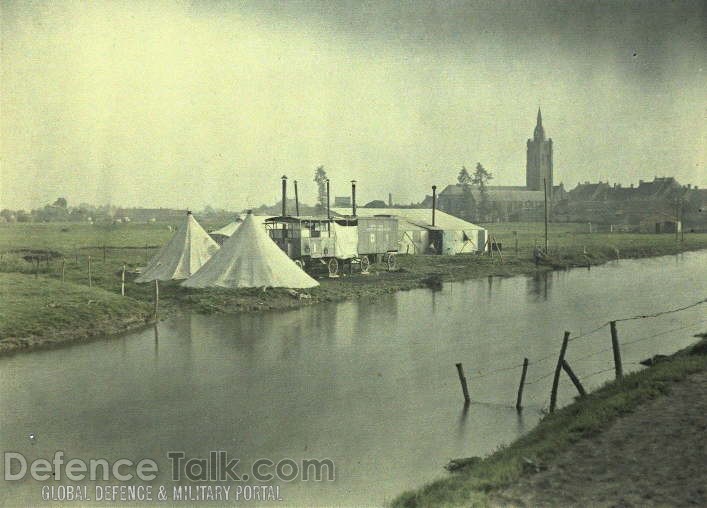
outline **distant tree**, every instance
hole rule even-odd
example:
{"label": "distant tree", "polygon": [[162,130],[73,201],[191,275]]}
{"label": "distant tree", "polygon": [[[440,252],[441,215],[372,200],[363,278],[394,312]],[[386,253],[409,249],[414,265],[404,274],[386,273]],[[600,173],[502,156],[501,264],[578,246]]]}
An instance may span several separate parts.
{"label": "distant tree", "polygon": [[479,194],[478,213],[479,221],[488,221],[492,207],[488,195],[487,185],[489,181],[493,179],[493,175],[483,167],[481,163],[477,163],[475,171],[471,182],[479,188]]}
{"label": "distant tree", "polygon": [[474,213],[475,203],[471,190],[471,186],[473,182],[472,178],[465,166],[462,166],[457,178],[458,183],[462,188],[462,197],[461,208],[457,212],[462,218],[471,219]]}
{"label": "distant tree", "polygon": [[326,172],[323,166],[319,166],[315,171],[314,182],[317,184],[318,192],[317,204],[321,211],[326,207],[326,185],[327,177]]}
{"label": "distant tree", "polygon": [[53,206],[60,207],[66,209],[68,205],[67,201],[64,197],[60,197],[56,199],[56,201],[51,205]]}

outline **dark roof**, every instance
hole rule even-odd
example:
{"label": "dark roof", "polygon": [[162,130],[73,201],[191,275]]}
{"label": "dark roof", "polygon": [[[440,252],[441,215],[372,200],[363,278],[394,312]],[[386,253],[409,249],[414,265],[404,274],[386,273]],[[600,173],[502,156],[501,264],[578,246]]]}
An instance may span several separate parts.
{"label": "dark roof", "polygon": [[[544,192],[531,190],[523,186],[487,186],[488,195],[491,199],[496,201],[517,202],[540,201],[544,201]],[[453,184],[447,186],[440,194],[440,196],[447,197],[454,197],[463,195],[463,187],[459,184]],[[477,186],[470,186],[471,195],[477,200],[480,196],[480,192]]]}

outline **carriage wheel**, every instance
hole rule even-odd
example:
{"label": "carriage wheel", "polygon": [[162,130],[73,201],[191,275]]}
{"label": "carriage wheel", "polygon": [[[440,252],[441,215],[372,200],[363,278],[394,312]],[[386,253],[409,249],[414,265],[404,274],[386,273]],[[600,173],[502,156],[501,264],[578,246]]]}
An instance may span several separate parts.
{"label": "carriage wheel", "polygon": [[328,262],[328,266],[329,274],[330,277],[334,277],[337,276],[338,270],[338,262],[336,258],[331,258]]}
{"label": "carriage wheel", "polygon": [[364,255],[360,260],[360,263],[361,273],[368,273],[370,266],[370,261],[368,257]]}
{"label": "carriage wheel", "polygon": [[392,253],[388,253],[387,256],[387,263],[388,271],[392,271],[396,269],[397,267],[397,261],[395,255]]}

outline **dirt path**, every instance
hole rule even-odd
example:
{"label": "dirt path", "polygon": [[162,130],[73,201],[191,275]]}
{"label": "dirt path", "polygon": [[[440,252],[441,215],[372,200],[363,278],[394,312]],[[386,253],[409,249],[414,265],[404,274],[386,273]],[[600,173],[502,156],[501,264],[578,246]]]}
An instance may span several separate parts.
{"label": "dirt path", "polygon": [[634,412],[620,419],[600,435],[581,441],[558,457],[546,470],[532,476],[524,478],[517,484],[494,497],[494,504],[501,506],[604,506],[608,507],[645,506],[707,506],[707,372],[702,372],[674,385],[669,394],[639,408]]}

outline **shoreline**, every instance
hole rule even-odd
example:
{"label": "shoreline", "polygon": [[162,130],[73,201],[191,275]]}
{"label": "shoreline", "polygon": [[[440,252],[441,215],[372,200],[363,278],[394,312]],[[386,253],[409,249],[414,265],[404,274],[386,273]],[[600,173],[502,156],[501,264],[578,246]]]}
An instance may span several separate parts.
{"label": "shoreline", "polygon": [[[278,288],[233,290],[221,289],[186,290],[173,281],[160,286],[160,313],[157,322],[168,318],[180,311],[197,312],[202,314],[277,311],[292,310],[306,306],[364,298],[374,299],[394,292],[425,288],[436,289],[446,282],[455,282],[488,277],[531,276],[536,273],[598,266],[616,260],[616,250],[608,246],[601,251],[595,250],[590,254],[578,250],[568,251],[550,257],[536,265],[532,259],[508,255],[502,263],[498,257],[465,255],[451,256],[399,256],[399,270],[391,273],[375,267],[369,275],[354,274],[335,279],[320,279],[321,286],[308,291],[297,291]],[[134,297],[120,297],[104,289],[68,283],[78,291],[91,291],[91,298],[113,300],[117,298],[128,307],[125,311],[117,314],[111,310],[101,317],[84,320],[86,313],[81,313],[80,322],[67,321],[64,328],[50,329],[46,332],[7,337],[0,340],[0,357],[104,339],[110,339],[142,329],[155,323],[151,310],[151,284],[137,285],[130,280],[127,284],[127,294]],[[620,259],[637,259],[681,254],[685,252],[707,250],[704,245],[697,243],[658,248],[651,246],[640,246],[622,251]],[[57,286],[58,282],[51,275],[38,278],[27,275],[13,274],[38,282],[50,298],[52,290],[62,291],[67,286]]]}
{"label": "shoreline", "polygon": [[[613,506],[621,496],[604,493],[600,499],[595,498],[596,492],[591,483],[587,488],[586,479],[595,475],[598,467],[602,472],[601,480],[611,476],[611,491],[624,492],[629,489],[617,487],[618,482],[629,483],[634,480],[623,475],[622,468],[637,466],[647,476],[653,471],[650,459],[643,462],[635,460],[640,451],[618,453],[608,465],[604,454],[594,452],[596,444],[610,442],[607,449],[614,450],[619,442],[634,441],[633,446],[642,446],[640,437],[636,437],[637,428],[651,429],[650,425],[627,424],[638,412],[649,412],[656,402],[663,406],[659,413],[664,415],[666,406],[678,414],[677,423],[689,433],[690,422],[684,419],[678,401],[669,400],[673,391],[697,376],[707,375],[707,332],[694,335],[698,340],[691,345],[672,354],[644,369],[626,375],[621,383],[611,381],[542,419],[535,427],[506,446],[487,456],[457,459],[455,467],[447,476],[398,495],[388,506],[395,507],[442,506],[543,506],[590,505]],[[661,456],[662,460],[671,459],[675,465],[680,462],[681,454],[673,457]],[[567,494],[570,482],[579,493]],[[583,502],[577,504],[577,495],[584,496]],[[647,421],[656,421],[654,414]],[[673,440],[671,432],[666,439]],[[690,405],[694,398],[689,394]],[[613,432],[612,438],[604,436]],[[652,494],[642,500],[652,499]]]}

